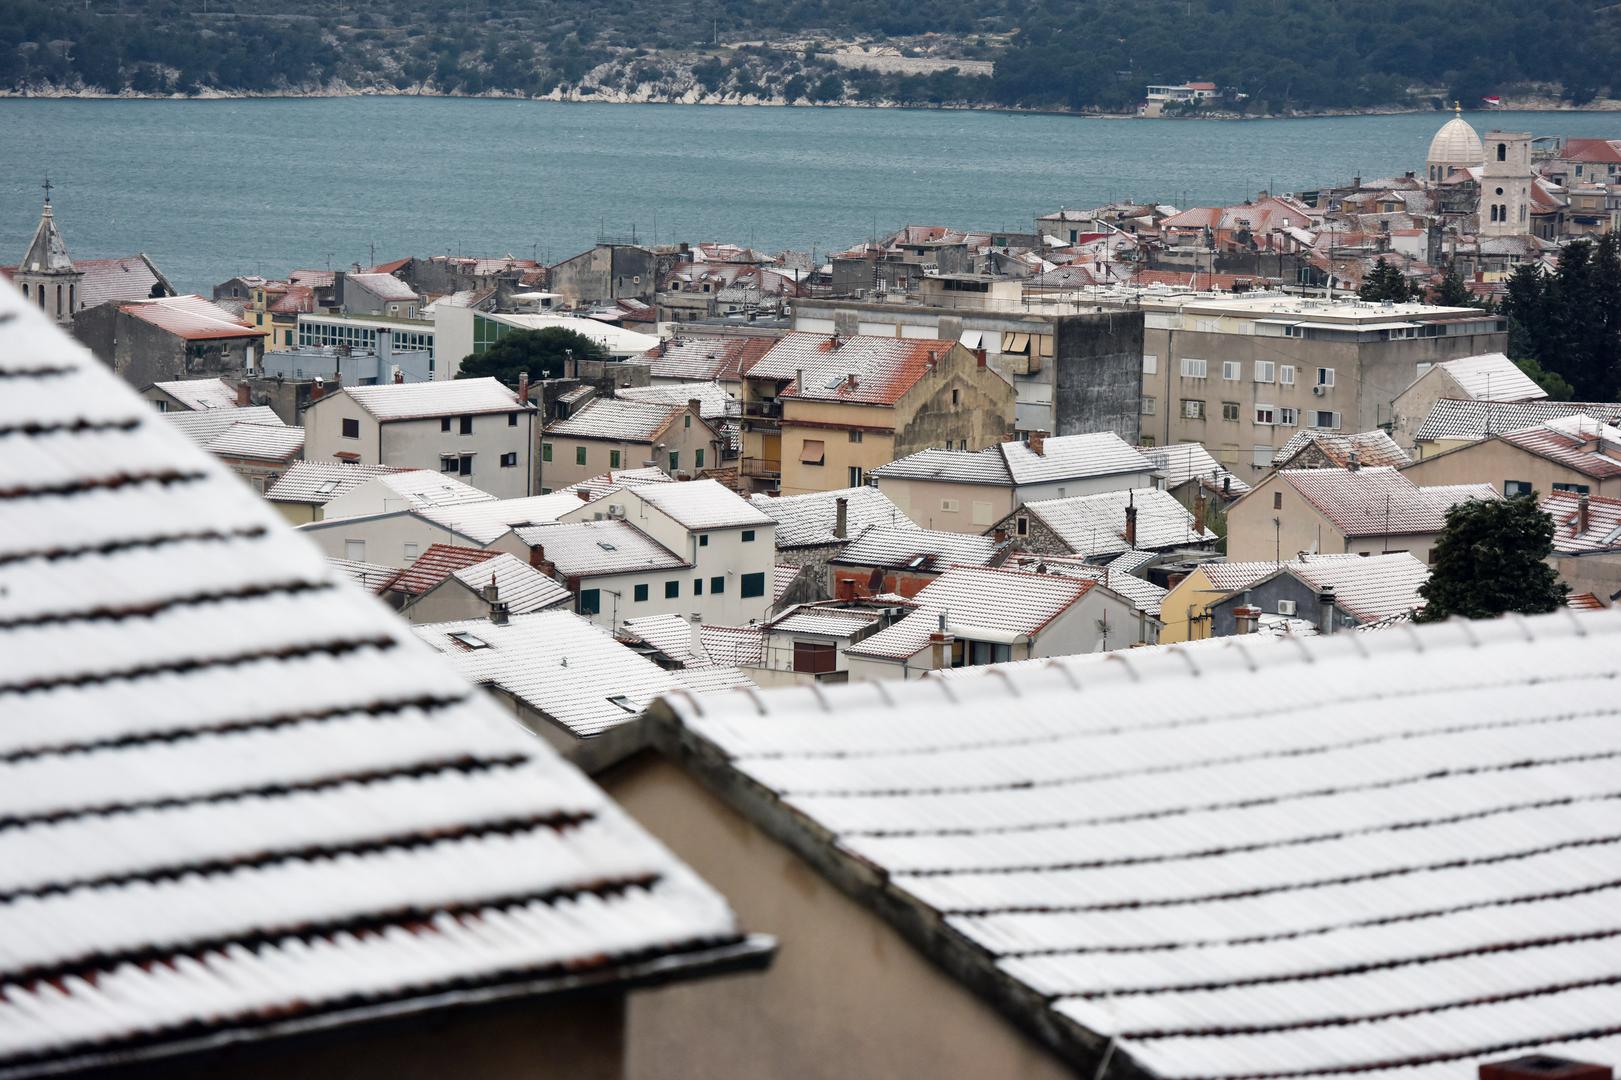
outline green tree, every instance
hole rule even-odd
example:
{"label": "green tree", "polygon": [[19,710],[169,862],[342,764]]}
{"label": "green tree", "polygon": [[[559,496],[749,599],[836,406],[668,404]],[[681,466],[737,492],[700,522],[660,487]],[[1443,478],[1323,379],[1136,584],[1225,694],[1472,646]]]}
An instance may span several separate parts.
{"label": "green tree", "polygon": [[457,378],[494,377],[515,388],[522,374],[528,373],[532,379],[561,377],[565,360],[571,354],[574,359],[606,360],[608,355],[602,346],[580,333],[557,327],[548,327],[540,330],[522,330],[506,333],[482,353],[476,353],[463,358]]}
{"label": "green tree", "polygon": [[1500,310],[1507,318],[1509,335],[1508,354],[1511,358],[1538,361],[1542,359],[1540,348],[1545,335],[1545,284],[1542,272],[1537,265],[1528,263],[1516,267],[1509,277]]}
{"label": "green tree", "polygon": [[1456,307],[1479,306],[1479,302],[1469,290],[1454,265],[1449,263],[1440,283],[1430,289],[1429,302],[1436,305]]}
{"label": "green tree", "polygon": [[1571,401],[1574,393],[1570,383],[1557,373],[1544,369],[1535,359],[1522,359],[1513,361],[1521,371],[1538,384],[1552,401]]}
{"label": "green tree", "polygon": [[1399,268],[1380,257],[1367,275],[1358,291],[1359,298],[1368,301],[1383,301],[1404,302],[1413,298],[1415,290],[1411,287]]}
{"label": "green tree", "polygon": [[1415,617],[1422,622],[1435,622],[1455,615],[1470,619],[1490,618],[1511,612],[1530,614],[1552,612],[1561,606],[1568,590],[1545,560],[1552,553],[1553,519],[1539,508],[1534,494],[1515,498],[1470,500],[1454,506],[1446,515],[1446,525],[1434,548],[1430,580],[1418,590],[1428,603]]}

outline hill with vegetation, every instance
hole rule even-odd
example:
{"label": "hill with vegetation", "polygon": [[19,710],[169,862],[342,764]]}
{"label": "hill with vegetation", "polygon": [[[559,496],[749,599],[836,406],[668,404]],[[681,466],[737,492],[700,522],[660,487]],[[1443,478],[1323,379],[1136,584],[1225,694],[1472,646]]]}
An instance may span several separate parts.
{"label": "hill with vegetation", "polygon": [[[1468,102],[1523,86],[1549,87],[1573,105],[1620,93],[1621,5],[1551,0],[1535,5],[1482,5],[1469,0],[1408,0],[1396,6],[1348,5],[1331,0],[1153,0],[1127,5],[1091,0],[915,0],[906,4],[873,4],[865,0],[789,0],[785,3],[612,0],[356,0],[340,5],[294,0],[267,6],[242,0],[10,0],[0,27],[0,91],[15,93],[255,94],[371,91],[606,98],[612,100],[722,100],[947,104],[1127,112],[1141,100],[1145,83],[1208,79],[1224,89],[1223,110],[1259,113],[1395,107],[1452,97]],[[884,44],[886,52],[918,63],[853,63],[835,46],[857,41]],[[953,61],[994,61],[994,74],[982,67]]]}

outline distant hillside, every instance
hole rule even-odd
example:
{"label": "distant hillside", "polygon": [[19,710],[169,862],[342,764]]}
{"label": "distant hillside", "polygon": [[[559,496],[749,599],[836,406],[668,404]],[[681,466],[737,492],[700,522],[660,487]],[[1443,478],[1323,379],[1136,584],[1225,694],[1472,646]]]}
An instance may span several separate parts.
{"label": "distant hillside", "polygon": [[[600,96],[613,99],[862,101],[1127,111],[1142,98],[1144,83],[1204,79],[1237,93],[1223,107],[1260,113],[1410,104],[1416,86],[1469,102],[1525,84],[1554,85],[1573,104],[1620,93],[1621,5],[1549,0],[1536,4],[1483,5],[1471,0],[1415,0],[1357,5],[1334,0],[1146,0],[1131,5],[1090,0],[919,0],[879,5],[866,0],[790,0],[785,4],[680,0],[359,0],[339,6],[303,0],[266,5],[240,0],[10,0],[0,28],[0,89],[13,92],[256,93],[374,90],[435,93]],[[885,43],[922,60],[994,61],[994,75],[938,63],[851,66],[826,53],[833,44],[860,40]]]}

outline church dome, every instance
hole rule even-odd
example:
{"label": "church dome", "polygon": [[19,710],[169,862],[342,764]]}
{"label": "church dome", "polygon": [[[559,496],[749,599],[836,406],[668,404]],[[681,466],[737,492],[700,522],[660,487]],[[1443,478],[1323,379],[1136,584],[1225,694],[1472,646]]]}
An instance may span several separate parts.
{"label": "church dome", "polygon": [[1430,145],[1427,160],[1430,165],[1443,165],[1473,167],[1482,165],[1485,155],[1482,141],[1471,125],[1458,116],[1454,116],[1434,136]]}

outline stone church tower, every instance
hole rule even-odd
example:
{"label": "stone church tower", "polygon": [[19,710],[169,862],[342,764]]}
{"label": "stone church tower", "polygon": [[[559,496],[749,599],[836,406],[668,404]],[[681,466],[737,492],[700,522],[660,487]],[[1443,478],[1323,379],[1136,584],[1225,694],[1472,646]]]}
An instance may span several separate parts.
{"label": "stone church tower", "polygon": [[46,196],[41,219],[29,248],[14,272],[14,282],[21,290],[26,299],[36,304],[50,317],[60,324],[71,324],[73,312],[80,306],[80,289],[83,273],[76,268],[55,223],[49,195],[50,185],[48,180],[45,185]]}
{"label": "stone church tower", "polygon": [[1478,212],[1478,233],[1482,236],[1519,236],[1530,232],[1530,187],[1533,182],[1530,151],[1532,136],[1528,133],[1489,131],[1484,138],[1485,158],[1480,184]]}

